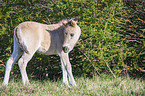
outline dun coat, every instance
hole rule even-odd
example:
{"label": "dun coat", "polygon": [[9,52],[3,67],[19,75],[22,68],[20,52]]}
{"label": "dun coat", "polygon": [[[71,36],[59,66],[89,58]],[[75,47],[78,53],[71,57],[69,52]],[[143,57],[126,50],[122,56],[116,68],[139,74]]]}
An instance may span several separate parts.
{"label": "dun coat", "polygon": [[[69,83],[74,86],[76,86],[76,84],[74,78],[72,74],[72,68],[69,59],[68,53],[71,51],[78,40],[80,36],[81,32],[81,30],[79,26],[77,24],[77,18],[73,18],[68,20],[67,19],[63,20],[60,22],[56,24],[54,24],[48,25],[30,21],[24,22],[18,25],[14,30],[14,38],[13,36],[14,42],[14,49],[12,55],[8,60],[6,65],[5,74],[4,78],[3,85],[8,85],[9,78],[11,69],[15,62],[18,60],[18,64],[21,72],[22,78],[23,83],[24,85],[29,83],[28,76],[27,78],[26,68],[27,64],[31,59],[35,52],[37,52],[48,55],[58,54],[60,57],[62,70],[63,72],[63,83],[67,85],[68,85],[68,82],[67,75],[69,79]],[[19,58],[20,56],[20,60]]]}

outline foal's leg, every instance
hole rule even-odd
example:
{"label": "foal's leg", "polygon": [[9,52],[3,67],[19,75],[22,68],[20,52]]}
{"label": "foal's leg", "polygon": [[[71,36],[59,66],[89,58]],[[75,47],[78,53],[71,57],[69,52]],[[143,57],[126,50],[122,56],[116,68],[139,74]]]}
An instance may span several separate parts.
{"label": "foal's leg", "polygon": [[20,59],[19,59],[18,63],[22,77],[23,84],[26,85],[24,84],[29,84],[28,75],[27,77],[26,68],[27,64],[31,59],[33,55],[32,54],[28,54],[24,52],[24,53]]}
{"label": "foal's leg", "polygon": [[[61,60],[62,62],[61,62],[63,66],[62,70],[63,69],[63,74],[64,76],[63,76],[63,81],[66,81],[67,84],[67,80],[66,79],[67,79],[66,73],[68,75],[69,78],[69,83],[74,86],[76,86],[76,82],[75,81],[72,73],[72,67],[71,67],[70,61],[69,61],[69,56],[68,56],[68,53],[63,53],[61,54]],[[64,68],[64,69],[63,68]]]}
{"label": "foal's leg", "polygon": [[16,43],[15,41],[14,48],[13,52],[10,58],[8,59],[5,70],[5,74],[3,83],[4,87],[6,85],[8,85],[9,78],[11,69],[14,64],[22,54],[22,51],[21,50]]}
{"label": "foal's leg", "polygon": [[64,65],[62,58],[61,59],[61,66],[63,74],[63,83],[66,85],[68,85],[67,72],[67,71]]}

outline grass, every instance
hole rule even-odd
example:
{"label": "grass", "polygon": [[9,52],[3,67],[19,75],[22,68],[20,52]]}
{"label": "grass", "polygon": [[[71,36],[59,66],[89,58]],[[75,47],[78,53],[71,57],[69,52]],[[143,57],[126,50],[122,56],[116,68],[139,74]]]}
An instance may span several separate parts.
{"label": "grass", "polygon": [[[82,77],[76,78],[76,81],[78,85],[77,87],[69,88],[63,85],[62,82],[63,81],[54,82],[47,80],[49,81],[36,81],[30,80],[30,85],[24,87],[21,80],[15,81],[10,80],[9,85],[6,87],[4,87],[0,86],[0,96],[107,96],[145,96],[145,80],[136,79],[132,79],[123,77],[112,78],[114,77],[108,75],[104,75],[101,77],[94,76],[92,79]],[[2,84],[2,80],[1,79],[0,84]]]}

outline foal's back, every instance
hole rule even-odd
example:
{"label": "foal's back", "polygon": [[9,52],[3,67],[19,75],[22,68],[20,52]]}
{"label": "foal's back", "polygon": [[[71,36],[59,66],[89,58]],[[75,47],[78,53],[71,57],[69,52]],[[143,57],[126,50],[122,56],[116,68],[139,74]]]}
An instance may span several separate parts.
{"label": "foal's back", "polygon": [[24,46],[25,46],[28,52],[35,53],[37,51],[41,53],[45,54],[45,53],[49,55],[50,54],[55,54],[56,49],[54,48],[57,48],[56,44],[58,37],[55,41],[56,34],[57,36],[56,30],[58,30],[61,25],[61,24],[57,23],[59,24],[54,24],[48,25],[35,22],[29,21],[25,22],[24,22],[20,24],[16,27],[17,30],[15,32],[15,37],[19,43],[19,45]]}

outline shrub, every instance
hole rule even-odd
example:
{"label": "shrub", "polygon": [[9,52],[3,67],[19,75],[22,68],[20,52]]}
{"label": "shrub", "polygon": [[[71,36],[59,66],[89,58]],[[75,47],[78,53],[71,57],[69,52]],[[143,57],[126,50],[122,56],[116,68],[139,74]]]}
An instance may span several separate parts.
{"label": "shrub", "polygon": [[[2,6],[0,9],[1,13],[0,18],[1,19],[0,26],[1,27],[0,32],[0,47],[1,45],[0,52],[0,73],[3,77],[5,64],[8,57],[12,54],[13,44],[13,39],[12,41],[13,33],[13,29],[20,23],[26,21],[34,21],[49,24],[56,23],[61,20],[68,17],[78,17],[79,19],[78,25],[81,27],[82,33],[79,41],[74,49],[70,54],[70,58],[72,65],[73,69],[73,73],[78,76],[81,74],[85,76],[92,76],[95,74],[99,74],[99,76],[101,72],[111,72],[112,76],[119,75],[121,73],[135,72],[135,70],[139,70],[140,68],[144,67],[144,49],[145,45],[144,38],[144,28],[143,30],[144,22],[144,14],[139,13],[143,12],[144,6],[143,7],[144,2],[140,2],[138,7],[128,7],[130,3],[120,0],[105,0],[101,1],[91,0],[82,0],[78,1],[66,0],[59,1],[53,0],[46,1],[46,0],[39,1],[35,0],[24,2],[26,1],[13,0],[9,1],[3,0],[1,4]],[[35,54],[31,61],[29,63],[27,69],[28,73],[31,77],[35,77],[43,79],[47,78],[49,73],[49,78],[53,78],[61,74],[60,62],[58,56],[44,56],[39,54]],[[19,73],[18,67],[19,66],[15,66],[15,69],[14,73]],[[139,11],[132,11],[137,10]]]}

